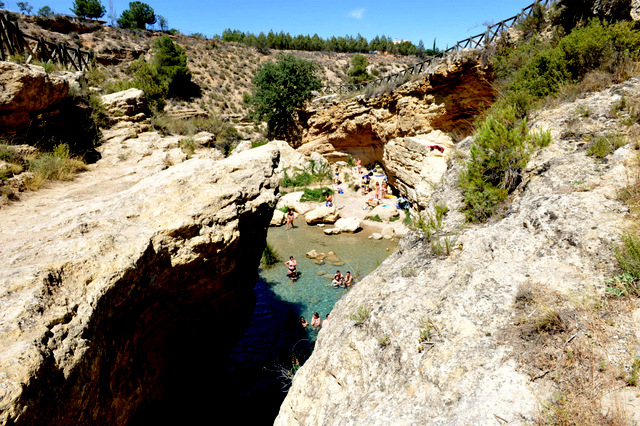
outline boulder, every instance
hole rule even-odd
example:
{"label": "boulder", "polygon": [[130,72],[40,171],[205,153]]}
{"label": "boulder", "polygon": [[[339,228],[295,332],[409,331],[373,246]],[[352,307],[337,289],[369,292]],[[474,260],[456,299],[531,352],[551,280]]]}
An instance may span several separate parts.
{"label": "boulder", "polygon": [[272,218],[270,222],[270,226],[274,226],[276,227],[284,225],[286,222],[286,215],[281,210],[275,209],[274,208],[274,213]]}
{"label": "boulder", "polygon": [[392,218],[399,216],[399,213],[395,206],[394,202],[390,204],[385,204],[379,205],[375,207],[366,214],[366,219],[370,219],[373,217],[378,216],[383,222],[387,223]]}
{"label": "boulder", "polygon": [[388,175],[389,184],[399,190],[408,200],[424,209],[429,206],[429,201],[437,186],[441,181],[447,170],[448,159],[453,151],[453,141],[448,135],[438,129],[429,133],[411,137],[398,138],[391,141],[385,145],[383,159]]}
{"label": "boulder", "polygon": [[359,218],[353,217],[343,218],[338,219],[335,223],[335,227],[341,232],[345,232],[352,233],[357,232],[361,227],[361,222]]}
{"label": "boulder", "polygon": [[320,223],[335,223],[340,216],[339,212],[335,206],[331,207],[322,206],[314,209],[305,214],[305,219],[306,223],[310,225]]}
{"label": "boulder", "polygon": [[323,231],[325,235],[336,235],[341,233],[341,230],[338,228],[326,228],[328,229],[324,229]]}
{"label": "boulder", "polygon": [[248,150],[252,149],[252,142],[248,140],[240,142],[234,149],[233,148],[232,155],[236,155]]}
{"label": "boulder", "polygon": [[115,121],[121,121],[127,117],[135,117],[137,120],[146,118],[145,114],[147,110],[146,97],[143,91],[135,88],[132,88],[127,90],[101,96],[101,101],[105,107],[110,118]]}
{"label": "boulder", "polygon": [[209,132],[204,131],[198,133],[193,136],[193,138],[195,142],[201,145],[209,145],[215,142],[215,135]]}
{"label": "boulder", "polygon": [[368,237],[375,240],[381,240],[383,237],[381,233],[373,233]]}
{"label": "boulder", "polygon": [[68,95],[69,87],[69,82],[58,76],[46,73],[42,67],[21,65],[11,62],[0,61],[0,103],[0,127],[19,128],[29,125],[32,120],[31,116],[61,102]]}
{"label": "boulder", "polygon": [[631,18],[635,21],[640,21],[640,0],[632,0],[631,5]]}
{"label": "boulder", "polygon": [[395,234],[395,230],[394,228],[390,226],[386,226],[381,230],[381,234],[385,239],[389,239],[393,238]]}
{"label": "boulder", "polygon": [[318,254],[313,248],[312,250],[306,253],[306,257],[311,258],[317,258]]}
{"label": "boulder", "polygon": [[305,214],[310,211],[314,208],[314,203],[300,202],[300,198],[305,193],[302,191],[298,191],[283,195],[278,202],[277,208],[289,207],[297,213],[301,214]]}

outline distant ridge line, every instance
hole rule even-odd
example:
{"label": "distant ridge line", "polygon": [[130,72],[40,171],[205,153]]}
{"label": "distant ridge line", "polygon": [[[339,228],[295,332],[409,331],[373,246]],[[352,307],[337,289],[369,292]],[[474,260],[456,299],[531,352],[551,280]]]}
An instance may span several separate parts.
{"label": "distant ridge line", "polygon": [[510,28],[521,18],[526,18],[531,15],[536,4],[540,4],[546,8],[549,4],[551,0],[536,0],[535,2],[526,7],[518,14],[492,25],[488,26],[486,32],[459,41],[453,46],[443,51],[438,55],[429,57],[423,61],[395,73],[362,83],[354,84],[330,85],[323,86],[320,90],[323,95],[350,93],[356,91],[364,90],[369,87],[378,87],[405,77],[407,75],[420,74],[430,66],[434,60],[443,58],[455,52],[468,48],[472,48],[477,49],[491,45],[502,33]]}

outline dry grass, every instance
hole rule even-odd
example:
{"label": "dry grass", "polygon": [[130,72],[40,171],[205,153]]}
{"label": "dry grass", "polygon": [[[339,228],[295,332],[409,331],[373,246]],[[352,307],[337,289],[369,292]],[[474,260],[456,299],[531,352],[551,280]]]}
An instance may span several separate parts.
{"label": "dry grass", "polygon": [[550,399],[543,402],[535,423],[539,425],[618,425],[629,424],[622,409],[603,405],[603,398],[616,390],[629,384],[628,379],[633,372],[634,359],[632,353],[628,352],[624,361],[610,359],[610,349],[617,343],[613,337],[621,331],[614,326],[620,318],[620,323],[631,323],[630,316],[635,302],[628,299],[600,299],[594,296],[578,300],[572,300],[539,284],[528,283],[519,288],[515,303],[515,314],[517,319],[508,334],[514,349],[514,356],[521,362],[521,370],[530,376],[532,382],[540,380],[549,380],[554,390]]}

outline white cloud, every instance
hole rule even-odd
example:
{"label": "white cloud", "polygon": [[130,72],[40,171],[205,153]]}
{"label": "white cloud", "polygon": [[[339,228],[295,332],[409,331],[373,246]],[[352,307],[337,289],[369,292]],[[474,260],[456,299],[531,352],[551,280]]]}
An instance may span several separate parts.
{"label": "white cloud", "polygon": [[348,16],[353,18],[356,19],[362,19],[363,15],[366,10],[365,8],[360,8],[362,9],[356,9],[349,12]]}

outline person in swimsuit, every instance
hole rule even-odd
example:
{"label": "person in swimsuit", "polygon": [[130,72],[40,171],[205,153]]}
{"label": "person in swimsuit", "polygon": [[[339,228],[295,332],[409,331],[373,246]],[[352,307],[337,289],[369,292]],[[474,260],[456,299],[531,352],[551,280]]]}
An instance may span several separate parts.
{"label": "person in swimsuit", "polygon": [[294,213],[292,209],[289,209],[287,213],[286,218],[287,223],[286,230],[288,230],[291,225],[291,228],[295,228],[293,221],[294,221]]}
{"label": "person in swimsuit", "polygon": [[289,261],[285,262],[286,267],[287,265],[288,271],[287,275],[291,278],[293,278],[297,277],[297,262],[291,255]]}
{"label": "person in swimsuit", "polygon": [[321,320],[318,312],[315,312],[312,317],[311,325],[314,329],[315,330],[319,329],[321,325]]}
{"label": "person in swimsuit", "polygon": [[348,287],[352,286],[353,284],[353,277],[350,273],[350,271],[347,271],[347,272],[344,279],[344,284]]}
{"label": "person in swimsuit", "polygon": [[302,317],[301,315],[300,320],[300,325],[304,328],[306,328],[308,325],[308,323],[303,315]]}
{"label": "person in swimsuit", "polygon": [[344,278],[339,270],[337,270],[332,281],[332,285],[335,286],[339,286],[343,284]]}

